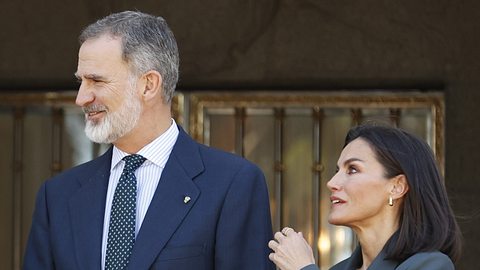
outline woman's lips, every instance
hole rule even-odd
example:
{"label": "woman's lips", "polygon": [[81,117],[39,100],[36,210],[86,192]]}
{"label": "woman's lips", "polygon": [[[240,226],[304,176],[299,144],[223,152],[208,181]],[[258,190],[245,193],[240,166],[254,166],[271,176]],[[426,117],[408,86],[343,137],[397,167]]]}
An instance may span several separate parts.
{"label": "woman's lips", "polygon": [[333,196],[331,196],[330,199],[331,203],[335,205],[336,204],[345,203],[345,201],[337,197]]}

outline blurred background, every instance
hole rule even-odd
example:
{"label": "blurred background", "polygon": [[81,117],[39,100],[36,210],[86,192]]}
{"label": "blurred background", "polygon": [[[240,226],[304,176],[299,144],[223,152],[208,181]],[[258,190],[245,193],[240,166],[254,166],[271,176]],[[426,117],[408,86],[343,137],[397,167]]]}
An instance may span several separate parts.
{"label": "blurred background", "polygon": [[258,164],[264,171],[269,189],[274,230],[288,225],[303,231],[314,250],[318,263],[325,269],[349,255],[356,239],[348,229],[330,226],[325,220],[329,206],[325,184],[333,173],[346,131],[355,124],[373,121],[405,128],[421,136],[430,144],[445,175],[445,183],[465,239],[463,256],[456,269],[474,269],[480,249],[480,182],[478,178],[480,174],[480,125],[477,120],[480,115],[480,38],[479,1],[385,1],[253,0],[195,1],[178,0],[100,1],[87,0],[0,1],[0,269],[19,269],[28,234],[36,191],[42,182],[58,172],[91,159],[103,152],[109,146],[90,143],[83,134],[83,115],[74,104],[75,92],[78,86],[74,77],[79,46],[77,37],[83,27],[113,12],[135,9],[164,17],[176,35],[181,57],[180,80],[173,107],[176,120],[198,141],[242,155]]}

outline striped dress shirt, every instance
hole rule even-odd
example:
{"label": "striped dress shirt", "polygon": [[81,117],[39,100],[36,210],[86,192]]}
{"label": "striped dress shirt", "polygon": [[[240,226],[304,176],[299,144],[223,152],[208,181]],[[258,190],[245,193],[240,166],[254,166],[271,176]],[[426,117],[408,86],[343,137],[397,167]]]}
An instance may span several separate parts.
{"label": "striped dress shirt", "polygon": [[[137,236],[150,203],[157,187],[163,170],[179,134],[178,126],[172,118],[172,123],[168,130],[136,153],[146,158],[146,161],[134,172],[137,179],[137,203],[136,222],[135,235]],[[110,215],[115,189],[118,183],[125,164],[125,162],[121,159],[129,154],[122,151],[114,146],[112,155],[111,168],[106,199],[102,245],[102,269],[105,269],[105,261]]]}

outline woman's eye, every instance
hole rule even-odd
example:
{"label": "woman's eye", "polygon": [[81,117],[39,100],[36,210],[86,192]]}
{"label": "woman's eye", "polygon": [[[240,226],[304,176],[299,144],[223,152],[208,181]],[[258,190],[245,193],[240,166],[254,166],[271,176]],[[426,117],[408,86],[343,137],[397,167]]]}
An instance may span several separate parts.
{"label": "woman's eye", "polygon": [[349,174],[353,174],[358,172],[356,168],[353,166],[349,166],[347,172]]}

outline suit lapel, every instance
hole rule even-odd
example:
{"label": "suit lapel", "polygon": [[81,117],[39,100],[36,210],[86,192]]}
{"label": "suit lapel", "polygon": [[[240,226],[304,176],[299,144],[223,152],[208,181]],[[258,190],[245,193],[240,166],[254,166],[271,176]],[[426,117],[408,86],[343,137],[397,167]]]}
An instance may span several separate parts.
{"label": "suit lapel", "polygon": [[382,250],[377,256],[369,267],[368,269],[371,270],[393,270],[397,267],[398,263],[398,262],[386,259],[386,255],[385,250]]}
{"label": "suit lapel", "polygon": [[346,261],[342,262],[343,266],[344,267],[340,267],[334,269],[345,270],[356,269],[360,267],[362,264],[362,257],[361,248],[362,247],[358,246],[357,247],[352,254]]}
{"label": "suit lapel", "polygon": [[[393,270],[398,266],[398,262],[391,260],[386,260],[386,249],[391,245],[395,243],[397,238],[398,234],[394,234],[385,245],[378,255],[377,255],[368,268],[368,270]],[[351,269],[356,269],[362,266],[362,253],[361,246],[357,246],[357,247],[352,254],[350,258],[345,261],[344,267],[334,269],[342,269],[346,270]]]}
{"label": "suit lapel", "polygon": [[372,263],[369,268],[369,269],[374,270],[393,270],[397,267],[399,263],[397,261],[391,260],[386,259],[387,254],[387,250],[394,246],[397,241],[399,234],[397,230],[390,238],[386,243],[379,254],[377,256]]}
{"label": "suit lapel", "polygon": [[[200,191],[191,179],[197,175],[203,170],[203,165],[198,150],[198,146],[180,129],[180,134],[164,169],[159,183],[157,189],[148,209],[140,230],[137,236],[128,269],[148,269],[169,240],[190,210],[193,206],[200,195]],[[187,195],[190,199],[185,201]]]}
{"label": "suit lapel", "polygon": [[102,243],[105,202],[109,178],[112,149],[110,150],[94,162],[99,162],[92,171],[79,176],[78,178],[81,188],[72,197],[69,202],[69,206],[76,256],[80,269],[100,269],[101,265],[101,249]]}

